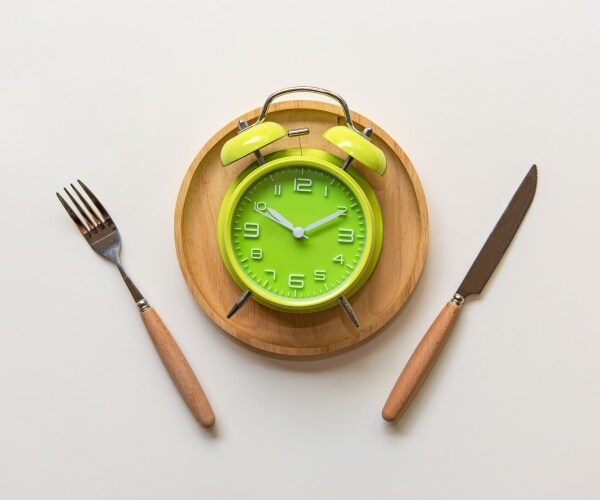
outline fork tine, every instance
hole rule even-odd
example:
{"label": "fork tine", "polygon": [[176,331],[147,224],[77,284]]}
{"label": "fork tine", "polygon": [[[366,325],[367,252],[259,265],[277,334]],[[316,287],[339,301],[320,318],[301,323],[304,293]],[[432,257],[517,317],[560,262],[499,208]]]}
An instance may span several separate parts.
{"label": "fork tine", "polygon": [[56,194],[59,200],[67,212],[82,234],[85,235],[89,233],[89,229],[79,216],[74,212],[70,206],[58,192]]}
{"label": "fork tine", "polygon": [[70,185],[73,190],[81,201],[87,210],[87,211],[94,221],[94,226],[103,225],[103,220],[95,210],[91,207],[89,203],[82,195],[72,183]]}
{"label": "fork tine", "polygon": [[79,212],[79,213],[87,223],[91,230],[92,230],[96,229],[96,225],[94,223],[90,218],[90,217],[79,203],[67,189],[65,187],[64,191],[68,196],[71,201],[75,206]]}
{"label": "fork tine", "polygon": [[78,179],[78,182],[102,216],[105,221],[111,218],[107,211],[98,199],[86,185],[82,181]]}

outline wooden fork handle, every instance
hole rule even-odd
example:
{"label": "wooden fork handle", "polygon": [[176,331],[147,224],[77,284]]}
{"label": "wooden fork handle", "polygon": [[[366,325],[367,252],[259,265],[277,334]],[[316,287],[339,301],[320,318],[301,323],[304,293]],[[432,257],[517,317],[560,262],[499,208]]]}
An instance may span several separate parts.
{"label": "wooden fork handle", "polygon": [[175,385],[197,421],[205,428],[209,428],[215,424],[215,416],[210,404],[200,384],[178,345],[154,309],[150,307],[140,314],[155,347]]}
{"label": "wooden fork handle", "polygon": [[408,361],[393,388],[383,408],[382,417],[386,420],[391,422],[398,418],[407,407],[426,378],[446,341],[457,319],[461,308],[453,302],[448,302],[431,325]]}

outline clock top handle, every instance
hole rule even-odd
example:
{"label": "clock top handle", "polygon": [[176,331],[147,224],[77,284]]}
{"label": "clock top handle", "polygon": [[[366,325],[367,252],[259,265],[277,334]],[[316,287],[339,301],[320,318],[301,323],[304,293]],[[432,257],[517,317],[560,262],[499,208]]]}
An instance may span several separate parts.
{"label": "clock top handle", "polygon": [[268,96],[254,125],[261,123],[265,118],[271,103],[276,99],[286,94],[302,92],[307,93],[315,93],[329,97],[337,101],[343,109],[345,119],[348,126],[357,132],[360,133],[355,127],[351,117],[349,108],[345,100],[339,95],[331,91],[322,88],[310,86],[292,86],[277,91]]}

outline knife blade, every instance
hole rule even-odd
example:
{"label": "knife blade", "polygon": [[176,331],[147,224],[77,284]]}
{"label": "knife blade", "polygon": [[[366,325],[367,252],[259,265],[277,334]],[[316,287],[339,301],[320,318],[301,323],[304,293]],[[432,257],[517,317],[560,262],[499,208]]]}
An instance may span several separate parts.
{"label": "knife blade", "polygon": [[434,321],[413,353],[396,382],[383,408],[382,417],[391,422],[397,419],[407,407],[426,378],[454,326],[466,298],[481,293],[512,241],[533,200],[537,184],[537,166],[533,165],[514,194],[507,207],[489,236],[453,297],[445,306]]}

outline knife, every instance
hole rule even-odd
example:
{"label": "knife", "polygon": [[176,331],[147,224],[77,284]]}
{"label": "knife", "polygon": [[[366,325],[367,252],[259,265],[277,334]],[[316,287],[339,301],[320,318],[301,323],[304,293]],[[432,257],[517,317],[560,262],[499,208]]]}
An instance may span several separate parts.
{"label": "knife", "polygon": [[537,184],[537,167],[533,164],[493,230],[489,236],[455,294],[445,306],[431,325],[410,358],[393,388],[383,408],[382,417],[391,422],[398,418],[407,407],[430,371],[453,327],[466,298],[480,294],[503,256],[515,235],[533,200]]}

